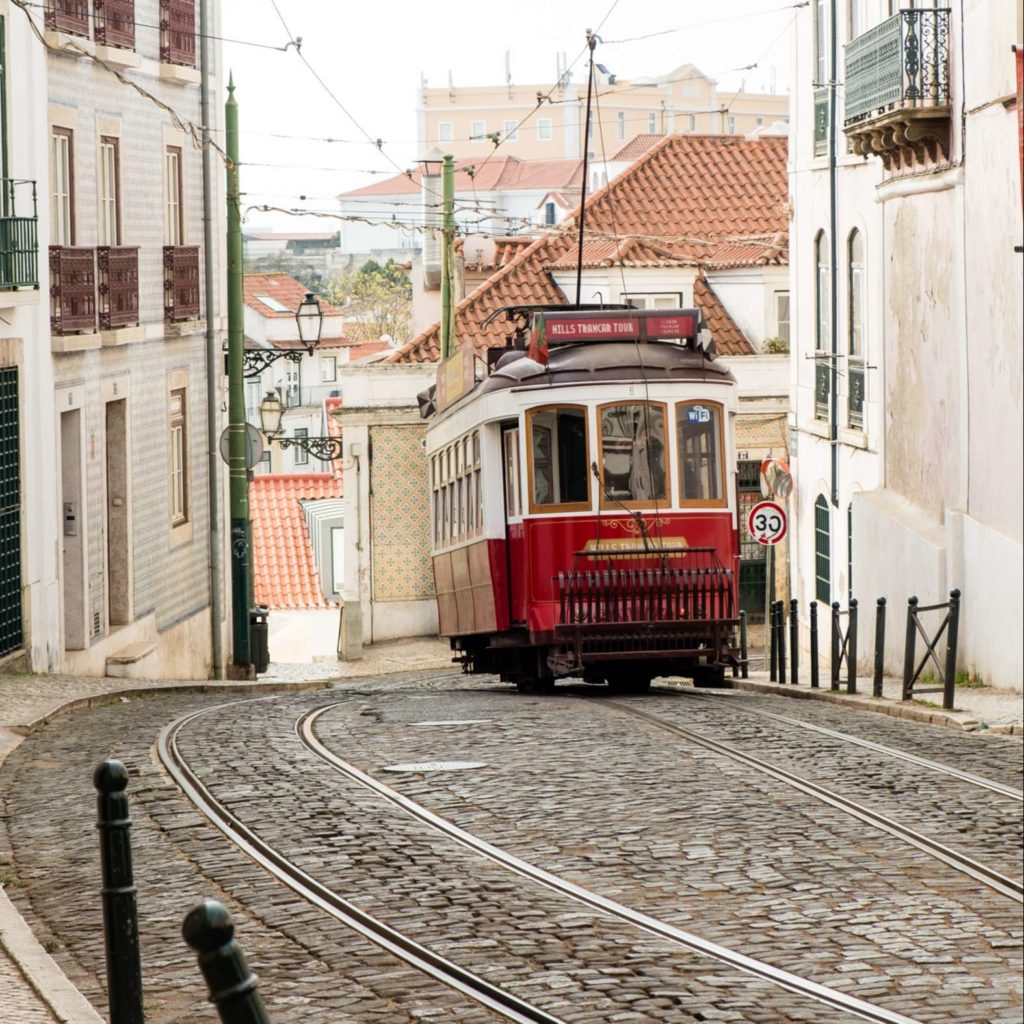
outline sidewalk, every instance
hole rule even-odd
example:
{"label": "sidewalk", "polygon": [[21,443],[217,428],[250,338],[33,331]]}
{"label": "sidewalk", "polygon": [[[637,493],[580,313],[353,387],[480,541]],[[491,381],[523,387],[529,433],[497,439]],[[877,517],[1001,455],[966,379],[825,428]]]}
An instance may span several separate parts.
{"label": "sidewalk", "polygon": [[[269,672],[254,682],[215,682],[139,681],[111,678],[19,675],[0,675],[0,765],[28,734],[62,713],[124,697],[166,692],[218,693],[298,692],[326,688],[343,680],[401,672],[454,670],[447,642],[432,638],[417,638],[368,646],[358,662],[325,661],[299,665],[271,664]],[[103,1018],[72,985],[48,953],[41,947],[3,890],[4,867],[9,863],[9,851],[0,844],[0,1024],[103,1024]],[[771,683],[765,671],[751,671],[749,679],[727,680],[734,688],[782,695],[794,698],[840,702],[858,709],[968,730],[987,730],[1021,736],[1024,707],[1021,692],[989,688],[957,687],[953,713],[941,710],[941,694],[930,694],[924,701],[900,702],[901,682],[895,679],[885,679],[882,698],[871,698],[871,679],[858,679],[858,695],[847,695],[845,680],[837,693],[830,690],[828,677],[823,673],[822,689],[812,690],[806,677],[796,686]]]}

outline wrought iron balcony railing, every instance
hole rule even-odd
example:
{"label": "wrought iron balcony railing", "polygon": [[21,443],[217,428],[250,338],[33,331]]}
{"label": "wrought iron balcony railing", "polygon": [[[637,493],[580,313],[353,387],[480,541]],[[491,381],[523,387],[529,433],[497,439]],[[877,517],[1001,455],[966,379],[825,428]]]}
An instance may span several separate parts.
{"label": "wrought iron balcony railing", "polygon": [[829,418],[831,394],[831,365],[829,359],[822,353],[815,359],[815,383],[814,414],[816,419],[825,421]]}
{"label": "wrought iron balcony railing", "polygon": [[909,150],[908,157],[936,157],[936,145],[948,156],[949,115],[950,109],[949,8],[903,10],[854,39],[845,48],[845,91],[844,130],[853,140],[855,153],[880,153],[887,162],[902,149]]}
{"label": "wrought iron balcony railing", "polygon": [[160,0],[160,36],[161,60],[167,63],[196,67],[195,4],[194,0]]}
{"label": "wrought iron balcony railing", "polygon": [[135,25],[134,0],[94,0],[95,41],[100,44],[126,49],[135,49]]}
{"label": "wrought iron balcony railing", "polygon": [[45,12],[45,25],[48,30],[57,31],[89,37],[89,0],[49,0]]}
{"label": "wrought iron balcony railing", "polygon": [[825,155],[828,151],[829,121],[829,87],[820,87],[814,89],[814,156]]}
{"label": "wrought iron balcony railing", "polygon": [[[36,181],[2,178],[0,182],[0,291],[7,291],[19,288],[39,288],[37,227],[38,221]],[[26,194],[31,195],[31,214],[28,213]]]}
{"label": "wrought iron balcony railing", "polygon": [[94,248],[79,247],[51,246],[49,252],[51,311],[51,329],[53,334],[60,335],[95,332],[97,328],[96,309],[96,252]]}
{"label": "wrought iron balcony railing", "polygon": [[102,331],[139,324],[139,292],[138,247],[116,247],[105,246],[97,248],[99,326]]}
{"label": "wrought iron balcony railing", "polygon": [[164,246],[163,251],[164,285],[164,308],[165,320],[169,322],[178,322],[198,318],[200,311],[200,293],[199,248],[195,246]]}
{"label": "wrought iron balcony railing", "polygon": [[855,429],[863,429],[864,423],[865,371],[863,360],[855,360],[851,358],[848,365],[849,392],[848,397],[848,425]]}

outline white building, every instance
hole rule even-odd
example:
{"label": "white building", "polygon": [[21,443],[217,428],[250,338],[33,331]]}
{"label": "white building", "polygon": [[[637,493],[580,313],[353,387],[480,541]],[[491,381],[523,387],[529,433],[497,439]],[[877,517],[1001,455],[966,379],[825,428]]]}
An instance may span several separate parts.
{"label": "white building", "polygon": [[[1012,249],[1021,239],[1021,189],[1012,44],[1021,31],[1021,0],[969,0],[962,8],[936,9],[872,0],[838,0],[838,61],[832,76],[828,0],[817,0],[797,16],[791,141],[793,354],[791,426],[794,496],[793,590],[805,617],[810,600],[846,603],[851,593],[870,614],[862,617],[860,652],[864,668],[871,662],[875,599],[885,596],[889,607],[885,667],[894,675],[902,671],[906,599],[915,594],[924,605],[944,601],[954,586],[963,592],[959,666],[996,685],[1020,685],[1024,672],[1020,647],[1022,608],[1022,260]],[[830,199],[828,81],[836,80],[835,220]]]}

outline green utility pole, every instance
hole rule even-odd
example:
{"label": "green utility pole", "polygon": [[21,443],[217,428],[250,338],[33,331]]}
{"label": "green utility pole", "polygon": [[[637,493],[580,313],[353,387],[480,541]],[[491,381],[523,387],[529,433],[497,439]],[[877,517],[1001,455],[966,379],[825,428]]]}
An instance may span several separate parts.
{"label": "green utility pole", "polygon": [[442,227],[441,319],[441,355],[442,361],[454,354],[454,323],[452,289],[454,267],[454,242],[455,232],[454,203],[454,159],[450,153],[443,157],[442,174],[443,216]]}
{"label": "green utility pole", "polygon": [[250,529],[248,509],[248,481],[246,459],[247,432],[244,397],[243,268],[240,204],[238,114],[234,93],[233,76],[229,76],[228,95],[225,110],[225,146],[228,159],[227,171],[228,350],[229,406],[229,474],[230,496],[232,617],[233,629],[232,662],[247,675],[251,664],[249,626],[250,582]]}

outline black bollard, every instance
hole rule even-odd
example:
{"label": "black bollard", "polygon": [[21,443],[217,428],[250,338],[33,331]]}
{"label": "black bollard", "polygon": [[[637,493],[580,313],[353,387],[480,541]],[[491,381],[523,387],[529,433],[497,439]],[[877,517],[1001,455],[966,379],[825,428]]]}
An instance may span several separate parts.
{"label": "black bollard", "polygon": [[769,677],[771,682],[777,681],[777,639],[776,616],[776,607],[775,602],[769,602],[769,620],[766,624],[766,628],[767,634],[766,641],[769,647],[769,654],[770,672]]}
{"label": "black bollard", "polygon": [[794,597],[790,602],[790,632],[791,684],[795,686],[798,682],[798,655],[799,633],[798,610],[798,600]]}
{"label": "black bollard", "polygon": [[777,610],[775,613],[775,619],[778,629],[778,680],[781,684],[785,682],[785,601],[780,599],[775,602]]}
{"label": "black bollard", "polygon": [[99,831],[103,883],[102,896],[110,1024],[143,1024],[144,1018],[136,897],[133,875],[128,800],[124,791],[128,781],[128,772],[121,761],[108,760],[98,764],[92,780],[97,791],[97,827]]}
{"label": "black bollard", "polygon": [[817,601],[811,601],[810,606],[810,648],[811,688],[819,688],[818,630],[817,611]]}
{"label": "black bollard", "polygon": [[745,610],[741,610],[739,614],[740,623],[739,627],[740,637],[741,673],[741,677],[746,680],[749,676],[748,651],[747,622],[747,614]]}
{"label": "black bollard", "polygon": [[856,598],[850,598],[848,609],[848,623],[846,649],[848,679],[847,684],[847,693],[856,694],[857,663],[858,602]]}
{"label": "black bollard", "polygon": [[838,602],[832,602],[831,637],[830,689],[838,692],[839,684],[841,649],[841,637],[840,606]]}
{"label": "black bollard", "polygon": [[209,999],[216,1007],[222,1024],[270,1024],[268,1015],[257,991],[257,978],[249,970],[240,947],[234,940],[234,926],[226,908],[217,901],[207,900],[189,912],[183,923],[182,932],[185,941],[198,955],[198,962],[209,989]]}
{"label": "black bollard", "polygon": [[947,642],[944,679],[943,706],[945,710],[954,710],[954,691],[956,679],[956,672],[958,637],[959,604],[961,593],[958,588],[950,591],[947,633]]}
{"label": "black bollard", "polygon": [[915,596],[911,596],[908,600],[907,619],[906,623],[904,667],[902,693],[902,701],[911,700],[912,692],[912,683],[914,672],[916,632],[916,609],[919,599]]}
{"label": "black bollard", "polygon": [[881,597],[877,599],[876,612],[875,641],[873,687],[873,697],[883,697],[884,651],[885,637],[886,597]]}

